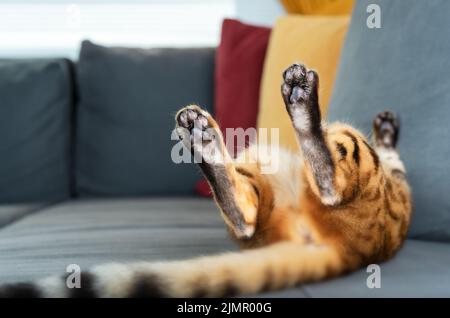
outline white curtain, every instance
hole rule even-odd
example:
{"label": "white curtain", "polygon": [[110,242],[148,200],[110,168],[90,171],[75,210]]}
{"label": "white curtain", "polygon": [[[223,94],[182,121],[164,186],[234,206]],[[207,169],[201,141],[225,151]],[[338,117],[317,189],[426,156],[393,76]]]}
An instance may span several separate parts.
{"label": "white curtain", "polygon": [[221,21],[226,17],[236,17],[236,4],[234,0],[117,0],[110,1],[90,0],[52,0],[42,1],[32,0],[22,1],[18,0],[10,1],[0,0],[0,57],[34,57],[63,56],[76,58],[81,40],[87,39],[106,45],[148,47],[173,47],[216,46],[219,41]]}

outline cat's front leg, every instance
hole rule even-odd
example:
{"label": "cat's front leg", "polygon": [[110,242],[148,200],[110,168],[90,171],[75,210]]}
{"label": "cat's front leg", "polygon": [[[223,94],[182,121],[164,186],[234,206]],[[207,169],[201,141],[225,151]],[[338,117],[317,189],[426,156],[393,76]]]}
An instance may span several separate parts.
{"label": "cat's front leg", "polygon": [[199,166],[212,189],[216,201],[222,213],[223,218],[233,234],[239,239],[247,239],[253,236],[255,231],[258,205],[258,195],[255,191],[254,187],[249,181],[246,175],[239,172],[240,170],[236,168],[227,150],[221,133],[218,125],[209,113],[194,104],[181,109],[176,116],[177,132],[185,147],[191,151],[195,161]]}

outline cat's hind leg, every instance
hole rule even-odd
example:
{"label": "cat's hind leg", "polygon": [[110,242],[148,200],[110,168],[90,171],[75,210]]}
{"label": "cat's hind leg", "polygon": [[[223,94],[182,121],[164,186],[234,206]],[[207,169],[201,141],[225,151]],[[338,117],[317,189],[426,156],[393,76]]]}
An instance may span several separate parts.
{"label": "cat's hind leg", "polygon": [[391,241],[401,243],[406,237],[412,209],[412,201],[410,189],[407,181],[405,168],[396,147],[398,139],[400,126],[399,121],[396,115],[389,111],[385,111],[378,114],[373,121],[373,142],[383,168],[385,179],[385,185],[384,189],[386,196],[385,206],[387,211],[387,215],[392,219],[391,225],[395,230],[390,235],[391,239],[397,237]]}
{"label": "cat's hind leg", "polygon": [[399,121],[395,114],[389,111],[385,111],[378,114],[373,121],[373,142],[375,149],[386,172],[403,177],[406,172],[405,168],[401,160],[398,152],[396,148],[399,134]]}
{"label": "cat's hind leg", "polygon": [[211,187],[216,201],[221,211],[226,224],[228,225],[234,235],[239,239],[246,239],[251,238],[255,231],[258,206],[258,194],[254,185],[249,178],[249,173],[236,167],[227,150],[221,133],[218,125],[208,112],[195,105],[190,105],[180,110],[176,116],[177,133],[187,149],[191,150],[195,161],[200,168]]}

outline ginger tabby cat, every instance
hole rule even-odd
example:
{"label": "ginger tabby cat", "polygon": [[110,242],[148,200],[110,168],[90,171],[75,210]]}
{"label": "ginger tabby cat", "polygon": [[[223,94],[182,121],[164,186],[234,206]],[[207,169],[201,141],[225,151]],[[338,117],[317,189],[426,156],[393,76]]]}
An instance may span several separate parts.
{"label": "ginger tabby cat", "polygon": [[391,112],[380,113],[373,122],[374,138],[372,147],[360,132],[346,124],[336,123],[327,126],[322,122],[318,100],[318,74],[300,64],[293,64],[283,73],[282,96],[297,136],[301,151],[295,154],[278,148],[281,165],[275,174],[262,174],[260,162],[271,158],[262,158],[256,147],[267,147],[263,145],[250,146],[235,161],[228,154],[218,125],[208,113],[197,106],[188,106],[180,110],[176,116],[177,130],[183,143],[200,161],[199,166],[211,186],[215,199],[231,235],[245,251],[179,261],[102,265],[82,274],[82,289],[68,291],[63,277],[50,277],[34,283],[13,284],[0,288],[0,297],[217,297],[235,295],[245,295],[294,286],[298,284],[326,279],[352,271],[371,263],[384,261],[392,257],[400,248],[406,236],[411,214],[412,204],[404,167],[395,148],[398,135],[398,121]]}

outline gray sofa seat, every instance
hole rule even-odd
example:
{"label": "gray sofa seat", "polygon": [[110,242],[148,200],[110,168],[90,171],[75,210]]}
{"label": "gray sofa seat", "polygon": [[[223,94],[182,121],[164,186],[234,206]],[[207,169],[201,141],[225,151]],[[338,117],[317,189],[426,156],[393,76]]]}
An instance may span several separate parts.
{"label": "gray sofa seat", "polygon": [[28,204],[8,204],[0,205],[0,228],[9,224],[26,215],[37,211],[45,207],[47,205],[39,204]]}
{"label": "gray sofa seat", "polygon": [[[53,274],[64,273],[67,265],[78,264],[83,269],[98,264],[111,261],[125,262],[145,260],[164,260],[185,258],[237,249],[229,239],[222,220],[213,202],[208,199],[182,198],[164,199],[90,200],[74,201],[58,204],[29,215],[3,228],[0,232],[0,282],[4,283],[38,278]],[[369,289],[366,285],[366,280],[369,274],[364,270],[324,283],[310,284],[287,290],[259,295],[267,297],[347,297],[450,296],[450,245],[446,244],[409,240],[394,260],[381,265],[381,289]]]}
{"label": "gray sofa seat", "polygon": [[31,279],[57,273],[63,273],[68,265],[74,263],[85,269],[93,265],[113,261],[126,262],[137,260],[155,260],[185,258],[235,249],[234,244],[229,240],[223,223],[211,200],[203,199],[172,199],[91,200],[75,201],[55,205],[44,210],[33,214],[3,228],[0,232],[0,282],[6,282]]}
{"label": "gray sofa seat", "polygon": [[381,288],[368,288],[366,282],[368,277],[372,272],[368,273],[364,269],[344,277],[325,282],[314,284],[310,284],[304,287],[307,294],[313,297],[450,297],[450,244],[412,240],[408,240],[398,254],[391,260],[380,265],[381,281]]}

